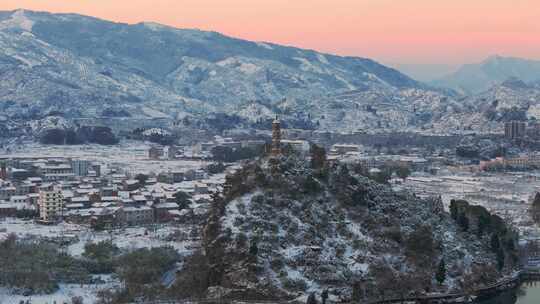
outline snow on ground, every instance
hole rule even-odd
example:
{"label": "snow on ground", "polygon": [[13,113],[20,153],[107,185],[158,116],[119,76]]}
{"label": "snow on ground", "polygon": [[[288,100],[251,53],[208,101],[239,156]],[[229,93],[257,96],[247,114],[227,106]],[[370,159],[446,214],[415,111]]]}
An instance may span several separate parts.
{"label": "snow on ground", "polygon": [[170,116],[160,111],[147,107],[142,107],[141,109],[144,115],[145,116],[146,116],[154,118],[170,118]]}
{"label": "snow on ground", "polygon": [[26,221],[18,219],[8,218],[0,221],[0,237],[14,232],[20,238],[44,237],[49,238],[59,238],[63,237],[76,240],[67,247],[68,253],[75,256],[79,256],[83,253],[85,244],[89,242],[97,242],[112,239],[113,243],[122,249],[150,248],[154,247],[171,246],[177,250],[182,255],[187,255],[193,250],[191,249],[199,246],[198,242],[194,241],[167,241],[166,237],[177,231],[188,233],[188,227],[178,226],[171,224],[156,225],[149,227],[131,227],[117,230],[100,232],[94,231],[87,227],[80,225],[65,223],[50,226],[37,224],[32,221]]}
{"label": "snow on ground", "polygon": [[320,54],[317,54],[317,57],[320,62],[324,64],[329,64],[329,62],[326,57],[322,54],[318,53]]}
{"label": "snow on ground", "polygon": [[301,66],[300,68],[304,71],[308,71],[321,74],[324,74],[325,72],[323,69],[309,61],[308,59],[301,57],[293,57],[293,59],[294,59],[301,62]]}
{"label": "snow on ground", "polygon": [[260,47],[266,48],[267,49],[272,50],[273,48],[272,46],[266,43],[262,42],[256,42],[256,44]]}
{"label": "snow on ground", "polygon": [[0,157],[27,158],[52,158],[57,157],[89,160],[98,164],[102,165],[102,173],[107,174],[106,168],[111,166],[120,167],[126,172],[134,175],[140,173],[175,171],[185,171],[204,167],[209,164],[204,161],[180,160],[150,160],[148,157],[148,151],[151,145],[150,143],[146,143],[130,141],[124,141],[119,144],[111,146],[106,146],[94,144],[68,146],[58,145],[42,145],[38,143],[30,143],[17,146],[17,148],[11,150],[10,154],[0,154]]}
{"label": "snow on ground", "polygon": [[239,198],[229,203],[226,208],[226,214],[230,215],[224,218],[222,225],[223,228],[230,228],[233,233],[241,233],[240,228],[234,224],[236,219],[241,216],[240,211],[238,206],[241,204],[247,209],[251,203],[253,197],[261,194],[261,191],[250,193]]}
{"label": "snow on ground", "polygon": [[540,238],[540,229],[533,224],[528,210],[532,196],[540,190],[540,171],[523,172],[491,173],[471,173],[454,168],[452,172],[449,171],[435,177],[416,178],[408,178],[403,186],[420,195],[440,195],[447,210],[452,199],[464,199],[475,205],[480,205],[500,216],[515,225],[524,237]]}
{"label": "snow on ground", "polygon": [[18,28],[26,31],[31,32],[34,24],[34,22],[25,16],[24,10],[21,9],[16,11],[12,14],[11,18],[4,21],[0,22],[0,30],[11,28]]}
{"label": "snow on ground", "polygon": [[28,301],[33,304],[71,303],[71,299],[76,296],[83,298],[83,303],[89,304],[97,302],[97,292],[101,289],[118,287],[120,283],[118,280],[108,275],[99,275],[103,283],[99,284],[59,284],[59,290],[52,294],[33,295],[26,297],[22,295],[13,294],[9,289],[4,288],[0,288],[0,303],[5,304],[16,304],[21,302],[19,301]]}

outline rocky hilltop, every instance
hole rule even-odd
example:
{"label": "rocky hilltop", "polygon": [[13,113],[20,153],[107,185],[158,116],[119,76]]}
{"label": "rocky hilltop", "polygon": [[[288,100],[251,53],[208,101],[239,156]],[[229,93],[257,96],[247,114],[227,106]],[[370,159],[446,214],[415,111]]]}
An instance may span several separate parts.
{"label": "rocky hilltop", "polygon": [[266,159],[250,163],[228,178],[224,196],[216,198],[204,235],[204,250],[206,254],[207,292],[218,290],[220,296],[247,298],[295,299],[304,300],[309,293],[328,289],[332,299],[339,300],[358,299],[362,297],[376,298],[435,292],[459,291],[495,281],[517,261],[514,251],[515,240],[500,218],[491,215],[481,207],[471,207],[465,202],[453,202],[452,214],[445,212],[439,199],[422,200],[409,193],[394,193],[388,185],[379,184],[361,174],[365,171],[361,167],[341,164],[328,164],[316,156],[312,162],[296,155],[280,158],[276,165]]}

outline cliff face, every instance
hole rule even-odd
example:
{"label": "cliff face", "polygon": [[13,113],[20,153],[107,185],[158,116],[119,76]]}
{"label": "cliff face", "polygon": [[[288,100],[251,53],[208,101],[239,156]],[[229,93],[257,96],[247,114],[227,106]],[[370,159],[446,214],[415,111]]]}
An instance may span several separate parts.
{"label": "cliff face", "polygon": [[245,297],[303,299],[307,294],[328,289],[331,296],[337,299],[358,298],[365,295],[372,298],[423,292],[459,290],[497,279],[501,274],[497,261],[497,254],[490,248],[490,236],[486,229],[481,233],[472,229],[465,229],[444,210],[439,200],[421,200],[408,193],[395,193],[387,186],[378,184],[354,172],[361,171],[342,165],[326,165],[316,170],[306,160],[290,157],[281,160],[276,170],[263,160],[249,164],[229,178],[224,197],[216,200],[204,236],[204,246],[210,267],[209,286],[220,286],[223,292]]}

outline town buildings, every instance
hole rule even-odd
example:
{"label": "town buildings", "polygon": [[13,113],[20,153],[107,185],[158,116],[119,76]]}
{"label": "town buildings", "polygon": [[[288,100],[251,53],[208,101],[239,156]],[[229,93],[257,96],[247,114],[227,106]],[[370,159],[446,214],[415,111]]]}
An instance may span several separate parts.
{"label": "town buildings", "polygon": [[480,170],[487,171],[493,171],[510,169],[519,170],[535,168],[540,168],[540,154],[536,153],[537,154],[528,154],[505,158],[506,157],[498,157],[494,159],[487,161],[481,161],[478,167]]}

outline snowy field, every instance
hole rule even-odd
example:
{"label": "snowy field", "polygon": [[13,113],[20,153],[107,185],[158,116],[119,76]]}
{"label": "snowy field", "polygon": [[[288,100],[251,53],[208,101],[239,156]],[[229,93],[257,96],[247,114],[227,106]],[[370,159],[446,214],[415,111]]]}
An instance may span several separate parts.
{"label": "snowy field", "polygon": [[84,226],[66,223],[48,226],[13,218],[9,218],[0,220],[0,240],[11,233],[15,233],[19,238],[48,238],[52,239],[59,238],[73,239],[76,240],[67,247],[67,251],[74,256],[79,256],[83,253],[85,244],[91,242],[97,242],[105,240],[112,240],[116,246],[122,249],[133,249],[146,247],[150,248],[154,247],[171,246],[175,248],[181,255],[189,254],[193,248],[199,247],[199,242],[195,240],[177,241],[169,241],[171,236],[178,233],[189,233],[191,228],[186,225],[158,224],[147,227],[135,227],[109,231],[96,232]]}
{"label": "snowy field", "polygon": [[99,276],[103,283],[99,284],[59,284],[59,290],[52,294],[48,295],[34,295],[26,297],[22,295],[13,294],[10,290],[4,288],[0,288],[0,304],[18,304],[22,301],[26,302],[27,301],[32,304],[50,304],[57,303],[55,304],[71,303],[73,296],[82,297],[84,304],[97,303],[97,294],[99,290],[110,288],[114,288],[120,286],[120,283],[117,279],[107,275],[101,275]]}
{"label": "snowy field", "polygon": [[[139,227],[127,228],[110,232],[96,232],[84,226],[66,223],[52,226],[39,225],[34,222],[11,218],[0,219],[0,240],[4,239],[9,233],[16,233],[19,238],[47,238],[52,239],[63,238],[74,240],[66,249],[68,253],[74,256],[79,256],[83,253],[85,244],[89,242],[96,242],[112,239],[115,245],[124,250],[169,246],[175,248],[181,256],[186,256],[201,246],[199,240],[176,240],[173,236],[179,234],[188,235],[193,227],[188,225],[174,224],[163,224],[146,227]],[[51,295],[34,295],[27,297],[14,294],[8,289],[0,288],[0,304],[17,304],[22,300],[29,300],[31,304],[71,303],[72,296],[82,296],[85,304],[96,302],[96,292],[102,289],[118,286],[119,282],[116,278],[109,276],[99,276],[104,283],[98,284],[60,284],[60,289]]]}
{"label": "snowy field", "polygon": [[0,149],[0,158],[5,157],[11,157],[18,158],[31,157],[35,158],[44,157],[59,157],[90,160],[107,168],[111,166],[120,167],[127,172],[132,174],[143,173],[173,171],[185,171],[205,167],[208,163],[204,161],[178,160],[150,160],[148,157],[148,151],[151,146],[151,144],[137,141],[123,141],[119,144],[111,146],[95,145],[97,144],[67,146],[63,145],[42,145],[38,143],[29,143],[18,145],[12,145],[9,152]]}
{"label": "snowy field", "polygon": [[403,185],[419,195],[441,195],[447,209],[452,199],[464,199],[475,205],[481,205],[500,216],[517,227],[524,237],[540,238],[540,229],[533,223],[528,211],[529,207],[536,192],[540,192],[540,172],[479,173],[455,171],[443,171],[438,176],[411,177]]}

